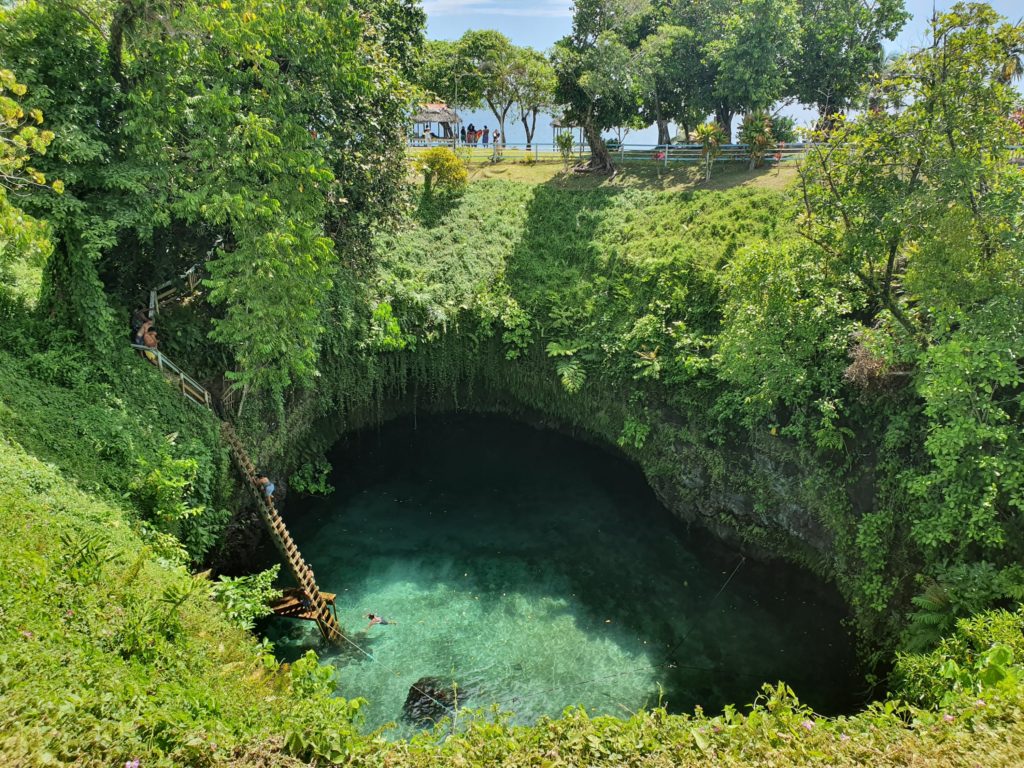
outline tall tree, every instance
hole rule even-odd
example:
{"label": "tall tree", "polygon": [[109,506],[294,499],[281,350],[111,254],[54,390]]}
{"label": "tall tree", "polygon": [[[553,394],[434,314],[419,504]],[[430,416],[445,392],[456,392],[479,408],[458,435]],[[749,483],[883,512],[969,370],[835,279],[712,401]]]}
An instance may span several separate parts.
{"label": "tall tree", "polygon": [[102,28],[89,14],[89,7],[77,9],[68,4],[55,2],[20,5],[0,12],[0,67],[11,67],[27,86],[25,109],[40,109],[55,137],[47,155],[34,161],[45,176],[59,176],[65,182],[65,193],[59,197],[28,189],[19,202],[31,215],[48,222],[53,249],[45,267],[39,308],[55,326],[73,331],[85,346],[105,352],[113,347],[112,315],[96,268],[104,249],[113,246],[121,229],[144,229],[153,225],[155,201],[163,195],[142,183],[146,170],[128,160],[113,138],[118,135],[124,100],[112,75],[112,66]]}
{"label": "tall tree", "polygon": [[485,105],[493,114],[504,139],[507,116],[517,100],[519,67],[524,50],[517,48],[502,34],[494,30],[470,30],[457,41],[429,41],[426,45],[423,64],[416,77],[416,83],[453,106],[475,108]]}
{"label": "tall tree", "polygon": [[414,80],[431,95],[440,99],[454,108],[476,108],[482,103],[483,79],[482,73],[475,69],[466,57],[459,41],[428,40],[424,47],[421,65],[418,69]]}
{"label": "tall tree", "polygon": [[50,179],[32,166],[33,158],[45,154],[55,135],[43,126],[43,113],[37,109],[28,111],[20,103],[27,89],[10,70],[0,69],[0,282],[5,282],[7,268],[15,261],[26,258],[40,258],[50,251],[44,224],[27,216],[9,200],[9,195],[18,196],[27,187],[41,187],[47,184],[55,195],[63,193],[63,181]]}
{"label": "tall tree", "polygon": [[705,46],[705,60],[711,69],[713,80],[713,100],[717,120],[730,139],[733,118],[737,113],[769,108],[785,93],[789,83],[790,64],[799,51],[799,20],[796,0],[738,0],[724,15],[711,14],[704,21],[713,27],[704,29],[711,41]]}
{"label": "tall tree", "polygon": [[879,71],[883,41],[894,39],[909,17],[904,6],[904,0],[874,0],[867,2],[848,0],[799,0],[800,30],[800,52],[792,62],[792,82],[790,93],[802,103],[815,106],[821,119],[827,120],[829,114],[844,114],[853,104],[856,96],[871,74]]}
{"label": "tall tree", "polygon": [[1020,322],[1024,283],[1020,280],[1024,251],[1019,232],[1024,177],[1010,161],[1009,148],[1024,138],[1011,116],[1018,97],[1001,73],[1008,52],[1024,44],[1024,25],[1004,23],[988,5],[959,4],[934,19],[931,44],[897,61],[890,79],[877,84],[879,107],[848,121],[840,120],[827,143],[816,150],[802,171],[802,189],[806,208],[801,227],[829,274],[849,276],[860,293],[864,339],[883,366],[910,366],[928,423],[924,447],[930,460],[924,471],[907,473],[907,535],[929,562],[947,564],[975,560],[1014,564],[1023,554],[1016,533],[1024,521],[1024,440],[1021,433],[1024,332]]}
{"label": "tall tree", "polygon": [[[87,341],[102,337],[110,311],[95,266],[102,261],[112,269],[142,270],[161,262],[153,248],[154,236],[167,230],[200,232],[223,237],[210,265],[210,301],[221,310],[212,333],[235,360],[238,385],[279,390],[314,375],[328,292],[341,264],[360,257],[361,234],[395,206],[405,171],[401,133],[408,99],[387,48],[411,57],[416,35],[380,24],[369,9],[359,15],[348,0],[313,0],[295,8],[249,0],[214,5],[191,0],[139,3],[134,0],[76,6],[57,0],[43,0],[0,12],[1,57],[22,65],[30,85],[38,84],[38,106],[49,112],[57,139],[47,160],[65,181],[67,191],[58,202],[39,196],[31,205],[53,225],[56,248],[48,266],[45,298],[56,321],[73,328]],[[167,275],[148,274],[150,285]]]}
{"label": "tall tree", "polygon": [[642,94],[642,113],[648,123],[654,123],[658,129],[658,144],[670,144],[669,121],[676,121],[684,135],[701,122],[711,109],[711,84],[708,71],[702,60],[699,35],[689,27],[664,22],[639,43],[638,61]]}
{"label": "tall tree", "polygon": [[506,118],[516,101],[516,92],[514,82],[515,63],[518,57],[516,49],[504,35],[494,30],[470,31],[465,33],[459,41],[460,59],[465,61],[469,71],[478,73],[480,80],[480,99],[494,115],[504,143]]}
{"label": "tall tree", "polygon": [[650,3],[645,0],[577,0],[575,8],[572,34],[557,42],[553,54],[553,61],[558,81],[555,98],[558,103],[565,105],[567,118],[582,127],[592,152],[591,169],[607,172],[613,171],[612,159],[602,136],[602,131],[632,121],[640,110],[639,97],[642,90],[639,86],[640,72],[635,56],[624,41],[636,40],[636,30],[649,10]]}
{"label": "tall tree", "polygon": [[549,60],[541,53],[530,48],[524,48],[519,51],[511,71],[512,84],[518,116],[524,127],[527,149],[532,145],[538,114],[552,109],[555,89],[557,82],[554,70]]}

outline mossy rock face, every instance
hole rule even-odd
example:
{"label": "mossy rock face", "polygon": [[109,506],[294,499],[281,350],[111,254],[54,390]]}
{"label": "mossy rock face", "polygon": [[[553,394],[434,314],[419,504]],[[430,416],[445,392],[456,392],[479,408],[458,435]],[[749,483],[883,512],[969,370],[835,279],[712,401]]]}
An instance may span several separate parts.
{"label": "mossy rock face", "polygon": [[460,693],[465,698],[465,692],[455,683],[436,677],[427,676],[419,679],[411,686],[402,710],[404,720],[419,726],[429,726],[435,724],[453,712],[457,705]]}

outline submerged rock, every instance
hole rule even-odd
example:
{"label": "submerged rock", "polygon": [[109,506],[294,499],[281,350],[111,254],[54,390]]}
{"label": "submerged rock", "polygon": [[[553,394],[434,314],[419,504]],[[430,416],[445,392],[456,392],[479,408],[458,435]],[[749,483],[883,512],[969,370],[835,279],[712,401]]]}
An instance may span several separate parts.
{"label": "submerged rock", "polygon": [[428,676],[420,678],[410,688],[402,710],[404,719],[419,726],[431,726],[450,714],[465,697],[466,692],[456,684],[441,678]]}

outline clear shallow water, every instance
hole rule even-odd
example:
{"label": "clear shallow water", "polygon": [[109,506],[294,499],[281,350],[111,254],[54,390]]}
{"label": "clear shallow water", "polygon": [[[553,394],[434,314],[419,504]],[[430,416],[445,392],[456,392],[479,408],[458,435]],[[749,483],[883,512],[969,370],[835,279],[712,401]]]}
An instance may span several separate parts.
{"label": "clear shallow water", "polygon": [[[623,715],[662,699],[672,711],[688,711],[699,704],[709,711],[754,700],[763,681],[786,680],[803,700],[825,713],[848,711],[858,704],[855,656],[840,622],[846,614],[837,595],[805,571],[780,564],[762,565],[741,557],[702,531],[682,525],[659,504],[638,470],[613,454],[564,436],[499,418],[460,416],[394,422],[352,438],[332,456],[334,494],[327,499],[289,500],[282,513],[323,589],[338,593],[338,618],[356,647],[317,650],[340,667],[339,694],[370,700],[365,712],[369,728],[398,720],[400,736],[413,730],[399,718],[410,685],[425,675],[457,681],[466,707],[497,705],[527,723],[579,703],[595,713]],[[317,643],[315,626],[301,622],[273,621],[268,632],[286,659]],[[367,629],[366,613],[380,613],[398,624]]]}

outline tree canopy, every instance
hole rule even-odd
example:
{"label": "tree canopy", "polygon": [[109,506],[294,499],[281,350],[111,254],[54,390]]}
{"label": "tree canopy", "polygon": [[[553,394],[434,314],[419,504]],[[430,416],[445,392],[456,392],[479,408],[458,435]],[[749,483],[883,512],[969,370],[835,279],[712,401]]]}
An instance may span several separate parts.
{"label": "tree canopy", "polygon": [[[280,389],[314,376],[327,299],[336,271],[363,258],[360,233],[394,211],[404,175],[403,120],[411,97],[399,76],[414,65],[422,34],[409,2],[354,3],[343,0],[316,0],[296,8],[247,0],[225,4],[100,2],[78,7],[56,0],[45,0],[0,11],[0,65],[14,68],[29,87],[26,107],[47,113],[55,139],[39,170],[60,169],[65,195],[30,195],[25,206],[51,222],[55,252],[48,265],[43,303],[58,322],[75,330],[85,343],[100,344],[111,338],[110,308],[98,273],[114,268],[135,275],[140,284],[155,285],[218,244],[208,266],[210,299],[219,309],[212,336],[229,350],[239,384]],[[170,259],[155,245],[185,227],[192,234]]]}

